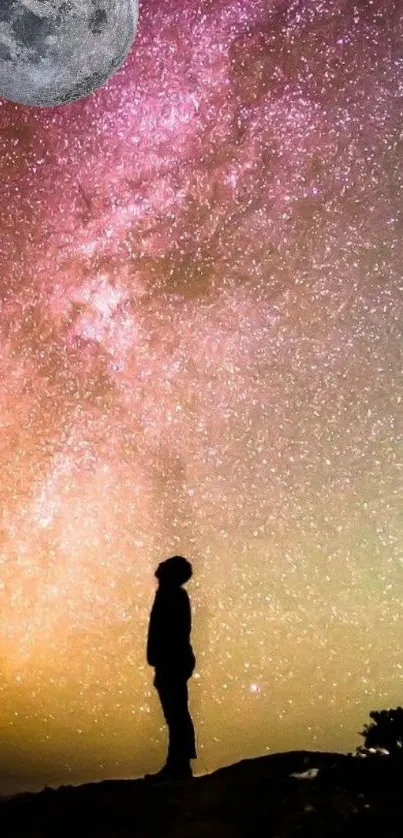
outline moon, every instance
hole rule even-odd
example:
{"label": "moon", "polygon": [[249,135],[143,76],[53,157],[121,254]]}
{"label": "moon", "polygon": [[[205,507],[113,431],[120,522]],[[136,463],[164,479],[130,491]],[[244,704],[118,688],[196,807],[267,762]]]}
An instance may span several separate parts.
{"label": "moon", "polygon": [[0,0],[0,96],[14,103],[31,106],[48,107],[66,104],[85,97],[96,90],[115,74],[124,62],[131,48],[136,33],[138,18],[138,0]]}

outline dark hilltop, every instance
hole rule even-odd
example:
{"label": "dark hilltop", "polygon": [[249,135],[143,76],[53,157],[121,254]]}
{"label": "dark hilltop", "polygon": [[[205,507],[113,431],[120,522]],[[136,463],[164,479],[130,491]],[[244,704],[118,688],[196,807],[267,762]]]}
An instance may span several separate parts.
{"label": "dark hilltop", "polygon": [[295,751],[250,759],[220,769],[211,774],[187,780],[154,784],[142,779],[107,781],[74,787],[46,788],[39,793],[18,795],[0,803],[1,833],[4,838],[58,838],[82,834],[86,838],[225,838],[253,838],[259,836],[274,838],[330,836],[376,836],[380,838],[401,838],[403,831],[402,761],[379,755],[363,757],[333,753]]}

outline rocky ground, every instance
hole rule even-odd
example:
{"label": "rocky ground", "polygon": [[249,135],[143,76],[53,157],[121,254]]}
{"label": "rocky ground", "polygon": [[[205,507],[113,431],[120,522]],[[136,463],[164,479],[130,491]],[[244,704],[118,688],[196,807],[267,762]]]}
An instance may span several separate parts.
{"label": "rocky ground", "polygon": [[379,838],[403,838],[403,769],[389,757],[373,756],[365,758],[317,752],[290,752],[243,761],[190,781],[153,785],[142,780],[110,781],[17,796],[0,804],[0,827],[3,838],[41,838],[82,835],[86,838],[200,838],[275,838],[331,836],[375,836]]}

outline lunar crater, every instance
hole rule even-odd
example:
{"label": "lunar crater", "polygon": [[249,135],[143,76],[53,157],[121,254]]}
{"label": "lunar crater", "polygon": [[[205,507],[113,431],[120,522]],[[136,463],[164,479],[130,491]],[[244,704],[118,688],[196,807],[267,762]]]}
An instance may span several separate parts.
{"label": "lunar crater", "polygon": [[52,106],[63,104],[83,98],[101,86],[116,72],[126,59],[134,40],[138,18],[138,0],[40,0],[0,0],[0,96],[19,104],[38,106]]}

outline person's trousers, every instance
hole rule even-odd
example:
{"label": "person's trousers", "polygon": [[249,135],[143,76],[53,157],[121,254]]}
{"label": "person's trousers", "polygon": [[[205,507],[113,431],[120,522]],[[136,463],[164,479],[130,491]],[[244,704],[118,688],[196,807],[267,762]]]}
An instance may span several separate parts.
{"label": "person's trousers", "polygon": [[161,675],[156,671],[154,684],[158,692],[162,708],[169,732],[169,740],[167,764],[176,764],[196,758],[195,732],[188,705],[188,689],[186,680],[176,677]]}

